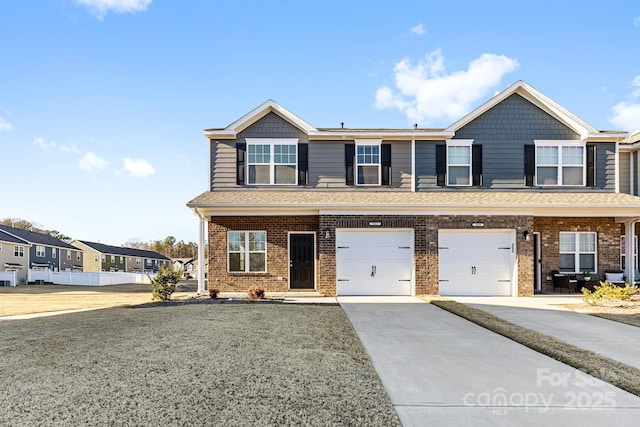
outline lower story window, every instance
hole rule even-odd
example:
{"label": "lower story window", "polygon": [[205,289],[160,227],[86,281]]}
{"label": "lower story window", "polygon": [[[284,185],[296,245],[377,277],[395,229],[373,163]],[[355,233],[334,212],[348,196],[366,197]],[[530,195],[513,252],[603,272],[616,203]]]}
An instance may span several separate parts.
{"label": "lower story window", "polygon": [[228,266],[229,272],[266,272],[266,231],[230,231],[228,234]]}
{"label": "lower story window", "polygon": [[565,272],[572,272],[576,273],[585,272],[596,272],[596,255],[597,251],[596,244],[596,232],[561,232],[559,244],[560,260],[559,270]]}

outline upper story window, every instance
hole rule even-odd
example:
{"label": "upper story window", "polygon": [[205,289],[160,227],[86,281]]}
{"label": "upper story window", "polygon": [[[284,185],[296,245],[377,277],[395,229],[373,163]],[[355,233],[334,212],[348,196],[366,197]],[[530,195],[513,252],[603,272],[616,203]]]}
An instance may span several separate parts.
{"label": "upper story window", "polygon": [[447,143],[447,185],[454,186],[471,186],[472,157],[471,148],[473,142],[463,142]]}
{"label": "upper story window", "polygon": [[247,138],[247,184],[258,185],[294,185],[298,183],[297,163],[297,155],[298,139],[261,139]]}
{"label": "upper story window", "polygon": [[112,255],[111,256],[111,263],[115,263],[116,261],[116,257]]}
{"label": "upper story window", "polygon": [[24,247],[20,246],[14,246],[14,256],[17,257],[24,257]]}
{"label": "upper story window", "polygon": [[76,252],[77,261],[80,261],[81,259],[81,257],[80,252]]}
{"label": "upper story window", "polygon": [[44,257],[45,255],[45,250],[44,246],[36,246],[36,256],[39,257]]}
{"label": "upper story window", "polygon": [[101,258],[102,262],[106,262],[106,255],[103,254]]}
{"label": "upper story window", "polygon": [[580,142],[568,142],[536,141],[536,153],[535,158],[536,172],[536,185],[541,186],[584,186],[586,177],[585,168],[585,144]]}
{"label": "upper story window", "polygon": [[56,258],[57,254],[57,252],[55,248],[51,248],[52,256],[52,258]]}
{"label": "upper story window", "polygon": [[578,273],[586,271],[592,272],[596,272],[596,232],[560,232],[559,239],[559,250],[560,262],[559,269],[563,272],[571,272]]}
{"label": "upper story window", "polygon": [[381,165],[380,147],[381,141],[377,142],[364,142],[356,143],[356,163],[357,185],[380,185]]}
{"label": "upper story window", "polygon": [[72,254],[70,250],[67,250],[66,254],[67,256],[67,260],[71,260],[71,258]]}

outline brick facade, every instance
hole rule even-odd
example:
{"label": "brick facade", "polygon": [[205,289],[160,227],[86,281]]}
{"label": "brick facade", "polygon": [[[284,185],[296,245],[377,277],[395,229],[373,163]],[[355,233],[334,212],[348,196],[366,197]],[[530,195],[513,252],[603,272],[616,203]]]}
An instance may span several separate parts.
{"label": "brick facade", "polygon": [[602,277],[604,270],[620,270],[620,235],[624,232],[624,228],[612,218],[608,217],[603,218],[591,217],[580,218],[568,217],[535,217],[534,222],[534,231],[540,232],[542,286],[542,290],[552,292],[554,283],[546,278],[551,276],[551,270],[559,270],[559,232],[597,232],[597,268],[596,277]]}
{"label": "brick facade", "polygon": [[[485,229],[511,229],[516,231],[518,296],[533,295],[533,240],[526,241],[523,232],[533,230],[534,220],[531,216],[482,216],[448,215],[424,216],[410,215],[322,215],[315,216],[212,217],[209,226],[210,257],[209,262],[209,287],[224,292],[245,292],[252,286],[258,286],[269,292],[284,292],[288,290],[289,263],[288,258],[288,231],[308,231],[316,233],[316,290],[324,295],[336,295],[336,254],[335,241],[336,229],[413,229],[415,238],[414,246],[415,294],[438,294],[438,229],[466,229],[473,230],[472,223],[483,222]],[[227,273],[227,232],[231,230],[267,231],[267,273]],[[371,221],[381,224],[375,227],[368,226]]]}

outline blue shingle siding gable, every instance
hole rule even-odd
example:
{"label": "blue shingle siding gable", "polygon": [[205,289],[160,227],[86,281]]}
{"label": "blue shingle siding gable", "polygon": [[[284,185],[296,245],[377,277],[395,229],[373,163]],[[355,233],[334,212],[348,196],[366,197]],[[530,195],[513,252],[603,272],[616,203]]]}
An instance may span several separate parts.
{"label": "blue shingle siding gable", "polygon": [[532,141],[536,139],[561,140],[579,140],[579,135],[541,109],[517,94],[513,94],[486,112],[457,131],[454,138],[496,141]]}

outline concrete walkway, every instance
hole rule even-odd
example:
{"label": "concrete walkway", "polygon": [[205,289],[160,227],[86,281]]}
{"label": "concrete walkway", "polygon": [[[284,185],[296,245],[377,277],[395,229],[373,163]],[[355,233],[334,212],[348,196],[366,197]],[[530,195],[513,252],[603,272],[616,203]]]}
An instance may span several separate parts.
{"label": "concrete walkway", "polygon": [[514,298],[502,297],[455,297],[454,300],[482,310],[515,324],[549,335],[581,348],[586,349],[607,357],[640,369],[640,328],[586,314],[578,313],[565,308],[560,304],[581,302],[581,298],[567,301],[560,300],[555,297]]}
{"label": "concrete walkway", "polygon": [[569,426],[636,425],[640,414],[640,398],[623,391],[445,311],[414,298],[361,298],[337,297],[358,334],[404,426],[448,425],[480,425],[501,426],[524,425]]}

